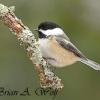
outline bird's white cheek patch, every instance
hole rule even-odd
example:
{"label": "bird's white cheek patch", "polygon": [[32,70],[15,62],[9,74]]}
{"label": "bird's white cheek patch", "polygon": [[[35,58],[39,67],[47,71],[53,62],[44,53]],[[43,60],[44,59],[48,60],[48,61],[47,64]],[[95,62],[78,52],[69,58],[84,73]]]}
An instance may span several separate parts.
{"label": "bird's white cheek patch", "polygon": [[49,35],[60,35],[64,34],[63,30],[59,28],[57,28],[53,29],[43,30],[42,29],[38,30],[40,31],[44,34],[48,36]]}

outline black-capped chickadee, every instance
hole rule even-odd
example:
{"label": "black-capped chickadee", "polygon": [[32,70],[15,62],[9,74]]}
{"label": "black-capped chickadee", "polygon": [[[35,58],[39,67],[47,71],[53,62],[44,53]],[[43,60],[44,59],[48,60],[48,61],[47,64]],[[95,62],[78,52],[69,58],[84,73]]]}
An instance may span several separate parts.
{"label": "black-capped chickadee", "polygon": [[43,22],[37,27],[39,28],[35,31],[38,31],[39,39],[39,47],[41,51],[42,55],[47,61],[47,62],[53,66],[58,67],[64,67],[68,65],[70,65],[76,62],[76,61],[80,61],[85,64],[91,67],[96,70],[100,70],[100,64],[97,63],[91,60],[90,60],[83,55],[71,42],[70,40],[64,32],[62,28],[58,25],[52,22]]}

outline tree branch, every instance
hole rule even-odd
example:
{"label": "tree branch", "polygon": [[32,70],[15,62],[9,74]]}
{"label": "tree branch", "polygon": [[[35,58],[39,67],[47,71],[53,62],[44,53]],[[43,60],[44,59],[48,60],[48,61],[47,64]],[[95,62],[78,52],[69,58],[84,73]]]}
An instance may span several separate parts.
{"label": "tree branch", "polygon": [[13,6],[8,8],[9,7],[2,5],[4,4],[0,4],[0,20],[7,26],[8,26],[11,32],[14,33],[14,34],[20,42],[20,45],[24,47],[24,48],[27,52],[28,55],[30,59],[33,63],[34,65],[35,63],[35,69],[37,70],[40,80],[40,86],[43,88],[52,87],[50,88],[57,89],[62,89],[63,87],[63,85],[60,78],[55,75],[50,69],[48,66],[48,65],[44,59],[42,57],[39,47],[39,45],[35,38],[34,33],[33,35],[29,28],[22,23],[20,19],[17,18],[13,12],[14,12],[14,8]]}

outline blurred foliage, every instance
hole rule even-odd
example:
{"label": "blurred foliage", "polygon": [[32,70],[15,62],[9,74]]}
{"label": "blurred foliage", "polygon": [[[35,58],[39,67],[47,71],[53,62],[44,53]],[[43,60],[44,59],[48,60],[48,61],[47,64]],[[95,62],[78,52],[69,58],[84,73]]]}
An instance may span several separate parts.
{"label": "blurred foliage", "polygon": [[[26,25],[33,31],[33,29],[37,27],[37,26],[40,22],[48,20],[53,21],[61,25],[64,30],[71,39],[72,41],[87,57],[92,59],[97,62],[100,63],[100,44],[99,46],[100,40],[100,1],[98,0],[0,0],[0,3],[2,3],[8,6],[10,6],[14,5],[16,8],[15,13],[24,23]],[[0,100],[50,100],[53,98],[50,96],[38,96],[34,93],[35,89],[39,87],[39,82],[38,77],[33,65],[26,55],[26,53],[24,49],[19,46],[19,42],[17,40],[14,35],[13,36],[7,27],[5,27],[0,21],[0,87],[4,87],[10,89],[22,90],[24,88],[28,87],[33,91],[31,96],[24,96],[26,97],[18,96],[14,96],[10,97],[6,96],[0,96]],[[62,91],[60,91],[55,99],[56,100],[62,100],[60,99],[67,100],[100,100],[100,71],[96,71],[85,65],[80,63],[76,63],[76,64],[69,66],[65,68],[55,70],[58,76],[61,77],[65,87]]]}

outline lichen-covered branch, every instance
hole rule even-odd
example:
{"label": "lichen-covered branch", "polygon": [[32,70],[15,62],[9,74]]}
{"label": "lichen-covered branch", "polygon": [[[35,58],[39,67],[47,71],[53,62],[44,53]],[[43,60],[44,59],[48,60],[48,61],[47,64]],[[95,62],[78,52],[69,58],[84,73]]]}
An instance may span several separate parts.
{"label": "lichen-covered branch", "polygon": [[34,65],[35,63],[35,68],[37,71],[40,79],[40,83],[41,87],[45,88],[50,87],[54,89],[62,89],[63,87],[63,85],[60,78],[59,80],[59,77],[58,77],[51,71],[46,62],[42,57],[39,47],[38,43],[35,38],[34,33],[33,35],[29,28],[22,23],[20,19],[17,18],[13,12],[14,12],[14,8],[13,6],[8,8],[9,7],[2,5],[4,4],[0,4],[0,20],[7,26],[8,26],[12,33],[14,33],[14,36],[15,34],[20,42],[20,45],[24,47],[27,52],[27,54],[32,62],[33,62]]}

